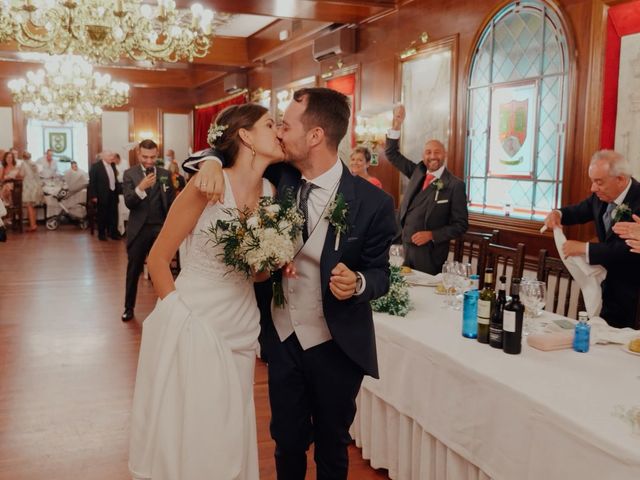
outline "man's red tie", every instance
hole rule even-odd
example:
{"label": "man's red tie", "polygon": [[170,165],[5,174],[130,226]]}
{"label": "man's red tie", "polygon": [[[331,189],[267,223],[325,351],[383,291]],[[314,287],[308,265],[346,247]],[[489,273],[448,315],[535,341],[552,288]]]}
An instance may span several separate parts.
{"label": "man's red tie", "polygon": [[429,173],[427,173],[424,180],[422,188],[422,190],[425,190],[432,182],[436,178],[433,174]]}

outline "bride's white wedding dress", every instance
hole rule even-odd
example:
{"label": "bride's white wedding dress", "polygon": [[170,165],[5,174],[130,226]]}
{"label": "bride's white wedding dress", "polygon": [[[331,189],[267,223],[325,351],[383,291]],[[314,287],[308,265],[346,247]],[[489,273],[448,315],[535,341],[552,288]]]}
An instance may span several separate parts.
{"label": "bride's white wedding dress", "polygon": [[[162,300],[144,322],[132,411],[129,469],[134,479],[173,480],[258,480],[258,460],[253,385],[259,323],[259,315],[252,282],[241,274],[229,271],[217,256],[218,252],[201,232],[219,219],[228,218],[222,209],[237,207],[229,181],[225,172],[226,195],[224,204],[208,205],[203,212],[192,235],[188,239],[187,255],[182,260],[182,270],[176,281],[176,290]],[[272,195],[271,185],[264,179],[263,195]]]}

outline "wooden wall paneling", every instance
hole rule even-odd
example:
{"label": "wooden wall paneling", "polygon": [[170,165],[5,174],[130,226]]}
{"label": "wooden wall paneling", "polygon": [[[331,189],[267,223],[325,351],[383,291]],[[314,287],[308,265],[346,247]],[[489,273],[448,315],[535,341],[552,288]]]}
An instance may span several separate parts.
{"label": "wooden wall paneling", "polygon": [[248,71],[248,85],[250,90],[254,90],[258,88],[268,89],[272,89],[272,81],[273,73],[271,65],[260,65]]}
{"label": "wooden wall paneling", "polygon": [[192,109],[194,105],[199,105],[207,103],[213,101],[217,99],[224,98],[227,94],[224,89],[224,83],[222,78],[213,81],[196,89],[195,95],[196,101],[192,105]]}
{"label": "wooden wall paneling", "polygon": [[97,154],[102,151],[102,123],[101,119],[87,122],[88,150],[88,165],[91,166],[95,161]]}
{"label": "wooden wall paneling", "polygon": [[20,106],[18,105],[13,105],[13,133],[14,141],[13,146],[17,148],[21,151],[25,150],[27,146],[26,130],[27,120]]}

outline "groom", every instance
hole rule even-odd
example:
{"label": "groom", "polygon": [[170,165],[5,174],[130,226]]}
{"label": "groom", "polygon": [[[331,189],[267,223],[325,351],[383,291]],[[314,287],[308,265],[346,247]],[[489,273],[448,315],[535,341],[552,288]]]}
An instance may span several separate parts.
{"label": "groom", "polygon": [[[318,480],[346,479],[348,468],[347,446],[351,440],[348,431],[356,412],[355,399],[364,375],[378,376],[375,340],[370,301],[385,294],[389,287],[388,250],[396,233],[393,202],[387,194],[359,177],[353,177],[337,156],[338,144],[347,131],[350,112],[347,98],[339,92],[321,87],[298,90],[285,113],[279,133],[287,161],[268,172],[269,177],[275,179],[280,196],[289,188],[296,192],[300,208],[306,219],[304,242],[295,260],[295,275],[282,278],[286,302],[284,307],[272,306],[273,322],[266,327],[264,347],[268,356],[269,390],[272,413],[271,434],[276,443],[275,460],[279,480],[302,480],[306,473],[306,453],[311,442],[315,443],[315,458]],[[221,180],[220,164],[209,160],[202,166],[199,187],[203,190]],[[341,223],[326,220],[338,199],[346,204],[346,232],[337,235],[336,227]]]}

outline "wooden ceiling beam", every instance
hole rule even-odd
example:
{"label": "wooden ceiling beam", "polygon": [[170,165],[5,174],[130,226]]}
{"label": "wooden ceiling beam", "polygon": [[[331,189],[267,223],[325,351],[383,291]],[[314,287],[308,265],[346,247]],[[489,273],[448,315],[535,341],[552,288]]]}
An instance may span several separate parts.
{"label": "wooden ceiling beam", "polygon": [[[204,0],[200,2],[205,6],[221,12],[244,14],[264,15],[282,18],[312,20],[336,23],[359,23],[371,17],[379,15],[385,11],[397,9],[397,1],[392,0],[263,0]],[[188,8],[194,0],[177,0],[176,4],[182,8]]]}

